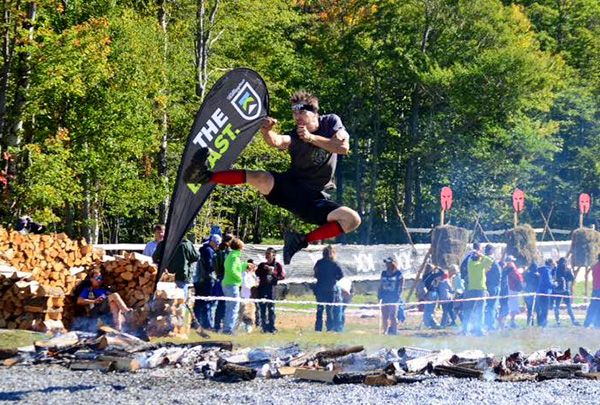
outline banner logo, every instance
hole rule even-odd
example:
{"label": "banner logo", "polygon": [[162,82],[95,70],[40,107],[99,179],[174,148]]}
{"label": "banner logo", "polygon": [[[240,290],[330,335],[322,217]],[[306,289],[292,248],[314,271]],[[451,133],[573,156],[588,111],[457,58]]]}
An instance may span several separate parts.
{"label": "banner logo", "polygon": [[262,109],[261,99],[256,92],[248,82],[245,82],[239,91],[235,95],[231,101],[232,104],[236,110],[244,119],[249,121],[254,120],[259,117]]}

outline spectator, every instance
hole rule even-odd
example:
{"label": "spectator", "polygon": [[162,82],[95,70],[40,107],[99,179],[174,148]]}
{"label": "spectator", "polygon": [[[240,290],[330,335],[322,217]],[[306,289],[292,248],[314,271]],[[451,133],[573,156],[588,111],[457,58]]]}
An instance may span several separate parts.
{"label": "spectator", "polygon": [[[314,290],[317,301],[324,304],[334,302],[334,298],[336,282],[344,277],[343,271],[336,261],[337,255],[336,250],[330,244],[323,249],[323,257],[314,265],[314,275],[317,281],[314,287]],[[319,304],[317,308],[315,328],[316,331],[322,331],[323,325],[323,312],[325,311],[327,316],[326,327],[328,331],[333,331],[337,326],[334,317],[334,312],[332,306]]]}
{"label": "spectator", "polygon": [[486,275],[493,263],[493,258],[483,255],[477,252],[473,252],[468,262],[468,277],[467,290],[465,294],[465,299],[471,299],[475,298],[478,300],[472,301],[466,301],[464,306],[465,310],[463,326],[463,332],[467,335],[471,329],[478,335],[483,335],[482,327],[484,319],[485,298],[487,297],[486,284]]}
{"label": "spectator", "polygon": [[[194,280],[194,288],[198,296],[205,297],[211,297],[217,281],[216,270],[216,252],[222,240],[221,236],[217,234],[213,234],[203,245],[200,249],[200,258],[197,263],[196,268],[196,276]],[[214,311],[217,301],[196,300],[194,306],[194,313],[204,329],[214,329]]]}
{"label": "spectator", "polygon": [[427,291],[426,299],[427,303],[424,306],[424,316],[423,320],[426,327],[431,328],[439,328],[439,326],[434,319],[434,314],[438,298],[438,286],[443,277],[443,272],[438,268],[432,266],[433,268],[424,279],[424,285]]}
{"label": "spectator", "polygon": [[225,296],[235,299],[234,301],[226,301],[225,312],[225,323],[223,333],[228,334],[233,334],[234,328],[236,324],[240,303],[236,300],[240,298],[240,288],[242,284],[242,273],[247,269],[254,271],[256,267],[253,263],[243,263],[241,260],[241,252],[246,245],[239,239],[234,237],[231,243],[231,251],[225,259],[225,274],[222,282],[223,292]]}
{"label": "spectator", "polygon": [[504,261],[499,263],[502,270],[500,284],[500,298],[499,300],[500,306],[498,314],[498,328],[503,330],[506,326],[506,319],[509,314],[509,295],[508,276],[511,270],[506,265]]}
{"label": "spectator", "polygon": [[22,234],[40,234],[44,233],[46,229],[45,226],[35,222],[28,216],[26,215],[21,217],[17,221],[17,225],[15,229]]}
{"label": "spectator", "polygon": [[381,308],[383,324],[383,334],[397,335],[397,311],[396,304],[401,303],[401,296],[404,285],[404,279],[401,271],[398,270],[398,264],[395,258],[391,256],[383,260],[386,265],[386,270],[381,273],[381,279],[378,291],[378,298],[383,304]]}
{"label": "spectator", "polygon": [[516,259],[510,255],[506,259],[506,267],[508,270],[507,276],[508,288],[508,309],[511,317],[510,326],[512,328],[516,328],[515,316],[520,313],[520,301],[519,294],[524,288],[524,280],[515,264]]}
{"label": "spectator", "polygon": [[[276,259],[275,249],[270,247],[266,250],[265,257],[266,261],[259,264],[256,274],[259,280],[258,291],[257,298],[263,299],[274,300],[275,295],[274,290],[277,283],[285,278],[283,266]],[[267,303],[259,303],[261,324],[263,332],[268,333],[276,333],[275,322],[275,312],[274,303],[269,302]]]}
{"label": "spectator", "polygon": [[[248,299],[252,298],[252,291],[258,284],[258,278],[256,275],[256,267],[248,266],[246,270],[242,274],[242,283],[240,295],[242,299]],[[240,325],[243,325],[246,332],[248,333],[252,332],[255,320],[255,304],[251,301],[246,301],[241,303],[239,313]],[[252,258],[247,262],[253,264]]]}
{"label": "spectator", "polygon": [[159,243],[164,239],[165,229],[165,225],[159,224],[153,225],[153,231],[155,239],[147,243],[144,249],[142,254],[147,256],[152,257]]}
{"label": "spectator", "polygon": [[502,270],[498,262],[495,257],[495,249],[492,244],[487,244],[485,248],[485,254],[494,260],[486,276],[486,287],[489,297],[490,298],[486,301],[485,310],[485,319],[486,329],[489,331],[494,330],[496,327],[495,323],[498,315],[498,308],[499,302],[498,297],[500,293],[500,286]]}
{"label": "spectator", "polygon": [[[225,269],[225,260],[227,256],[231,251],[231,242],[233,239],[233,235],[229,234],[225,234],[223,237],[215,256],[215,273],[217,278],[217,282],[214,285],[211,295],[215,297],[223,297],[224,295],[222,285],[222,281],[224,277]],[[213,307],[214,313],[214,319],[213,330],[217,332],[223,329],[224,319],[225,315],[226,301],[221,300],[217,300],[215,307]]]}
{"label": "spectator", "polygon": [[592,270],[592,281],[593,286],[592,291],[592,299],[588,308],[584,324],[585,327],[594,327],[600,329],[600,253],[597,258],[598,262],[594,266]]}
{"label": "spectator", "polygon": [[438,294],[438,298],[441,302],[443,312],[442,316],[441,325],[443,327],[453,326],[456,325],[456,316],[454,313],[452,300],[454,292],[451,284],[450,275],[448,271],[443,271],[443,275],[438,285],[437,290]]}
{"label": "spectator", "polygon": [[481,253],[481,247],[479,243],[475,242],[474,244],[473,242],[472,250],[468,252],[461,263],[460,268],[460,273],[461,277],[465,284],[465,292],[468,287],[468,283],[469,279],[468,274],[468,266],[469,260],[474,253]]}
{"label": "spectator", "polygon": [[[451,283],[452,287],[455,292],[454,297],[455,300],[459,300],[464,297],[465,285],[464,281],[460,274],[460,270],[458,265],[450,265],[450,276],[452,281]],[[458,301],[454,301],[452,304],[452,311],[456,317],[460,319],[462,323],[463,317],[463,310],[462,312],[463,303]],[[450,326],[455,326],[451,324]]]}
{"label": "spectator", "polygon": [[550,295],[552,292],[553,286],[551,274],[553,270],[556,266],[554,260],[550,259],[547,259],[544,266],[539,269],[540,276],[537,291],[535,310],[536,310],[538,326],[543,327],[547,327],[547,318],[550,302]]}
{"label": "spectator", "polygon": [[[336,285],[341,293],[341,299],[339,302],[346,304],[351,304],[353,296],[353,291],[352,280],[348,278],[343,278],[337,281]],[[344,327],[345,323],[345,314],[346,306],[334,307],[338,314],[334,315],[335,319],[339,322],[336,331],[339,332],[343,332]]]}
{"label": "spectator", "polygon": [[117,330],[122,330],[124,318],[124,314],[131,311],[124,302],[118,293],[111,293],[103,284],[103,277],[100,271],[94,270],[91,276],[91,286],[83,288],[77,299],[77,305],[84,306],[89,317],[100,322],[114,326]]}
{"label": "spectator", "polygon": [[[176,249],[172,260],[168,268],[169,272],[175,273],[176,286],[184,290],[184,295],[187,302],[188,297],[189,286],[192,285],[194,276],[194,269],[193,264],[199,260],[200,256],[199,252],[190,241],[186,239],[182,239],[179,243]],[[160,264],[160,261],[164,247],[164,243],[162,240],[158,245],[152,257],[155,263]]]}
{"label": "spectator", "polygon": [[[537,263],[533,262],[528,268],[524,275],[525,287],[525,291],[527,294],[536,293],[539,282],[540,277]],[[528,295],[524,297],[525,305],[526,303],[527,319],[527,326],[533,326],[534,319],[533,315],[535,298],[533,295]]]}
{"label": "spectator", "polygon": [[560,258],[555,271],[553,293],[558,296],[553,297],[553,302],[556,324],[560,326],[560,305],[564,300],[572,325],[577,326],[581,325],[576,320],[573,312],[571,295],[573,283],[575,279],[572,269],[568,267],[565,258]]}

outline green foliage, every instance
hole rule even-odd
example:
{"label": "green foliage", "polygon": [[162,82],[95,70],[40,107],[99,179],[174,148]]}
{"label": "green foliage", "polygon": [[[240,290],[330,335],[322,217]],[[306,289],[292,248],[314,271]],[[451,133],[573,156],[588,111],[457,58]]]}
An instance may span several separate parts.
{"label": "green foliage", "polygon": [[[345,242],[395,243],[404,241],[395,209],[399,207],[410,227],[435,226],[439,217],[439,189],[448,184],[454,189],[455,203],[448,217],[454,224],[472,228],[477,216],[486,228],[504,228],[512,222],[511,195],[516,186],[527,193],[527,209],[521,219],[542,226],[540,212],[553,211],[551,226],[576,227],[576,198],[581,191],[600,196],[599,163],[600,27],[597,23],[600,5],[596,0],[553,1],[443,0],[351,0],[301,1],[219,0],[208,57],[208,87],[229,69],[242,66],[257,70],[266,80],[271,98],[271,115],[279,120],[281,133],[293,128],[288,99],[297,88],[314,91],[321,99],[321,111],[340,114],[351,136],[351,153],[339,161],[337,200],[358,210],[364,220],[360,230],[347,236]],[[196,88],[198,81],[195,55],[198,5],[203,2],[209,11],[218,1],[167,0],[166,34],[158,20],[160,1],[81,0],[65,2],[40,1],[31,41],[28,37],[26,10],[15,4],[2,5],[4,14],[16,16],[3,28],[16,53],[4,55],[6,92],[0,79],[0,115],[6,122],[3,138],[10,134],[12,121],[24,121],[21,144],[1,147],[12,155],[14,164],[5,193],[5,223],[24,211],[57,230],[87,236],[97,226],[101,240],[141,242],[158,219],[158,206],[172,187],[194,116],[201,103]],[[306,232],[314,227],[271,205],[252,187],[217,187],[197,220],[195,234],[200,238],[216,223],[252,242],[278,240],[287,227]],[[284,171],[290,163],[287,153],[270,149],[258,135],[234,166],[254,170]],[[161,142],[161,117],[167,111],[167,178],[159,176],[158,154]],[[21,61],[26,56],[30,62],[28,87],[23,88]],[[17,89],[27,95],[22,114],[15,108]],[[2,94],[6,95],[6,110],[2,110]]]}

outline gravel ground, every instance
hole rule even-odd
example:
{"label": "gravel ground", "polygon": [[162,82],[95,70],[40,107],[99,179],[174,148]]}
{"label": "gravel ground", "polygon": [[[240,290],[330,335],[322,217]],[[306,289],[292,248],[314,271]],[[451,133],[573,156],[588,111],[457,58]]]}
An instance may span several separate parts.
{"label": "gravel ground", "polygon": [[416,404],[536,404],[583,404],[600,403],[600,382],[581,380],[555,380],[538,383],[501,383],[449,378],[439,378],[414,384],[389,387],[371,387],[360,385],[333,385],[303,382],[288,378],[273,380],[256,380],[249,382],[231,384],[219,383],[202,379],[199,375],[184,369],[143,370],[135,374],[104,373],[93,371],[74,372],[63,368],[42,366],[33,367],[17,366],[10,369],[0,369],[0,403],[49,404],[71,405],[110,404],[235,404],[322,404],[326,403],[345,404],[383,404],[387,403]]}

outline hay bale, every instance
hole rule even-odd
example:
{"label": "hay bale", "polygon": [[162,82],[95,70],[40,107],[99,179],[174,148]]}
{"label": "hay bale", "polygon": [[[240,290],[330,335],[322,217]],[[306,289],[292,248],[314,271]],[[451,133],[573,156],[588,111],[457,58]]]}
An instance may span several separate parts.
{"label": "hay bale", "polygon": [[431,239],[432,257],[432,262],[436,265],[446,269],[451,265],[459,265],[468,250],[469,231],[466,229],[449,225],[435,227],[432,233]]}
{"label": "hay bale", "polygon": [[572,263],[574,267],[591,266],[597,261],[597,256],[600,251],[600,232],[589,228],[580,228],[572,232],[571,241]]}
{"label": "hay bale", "polygon": [[534,230],[528,224],[523,226],[519,226],[510,230],[505,233],[506,249],[506,253],[515,257],[517,266],[528,266],[537,259],[537,254],[536,235]]}

